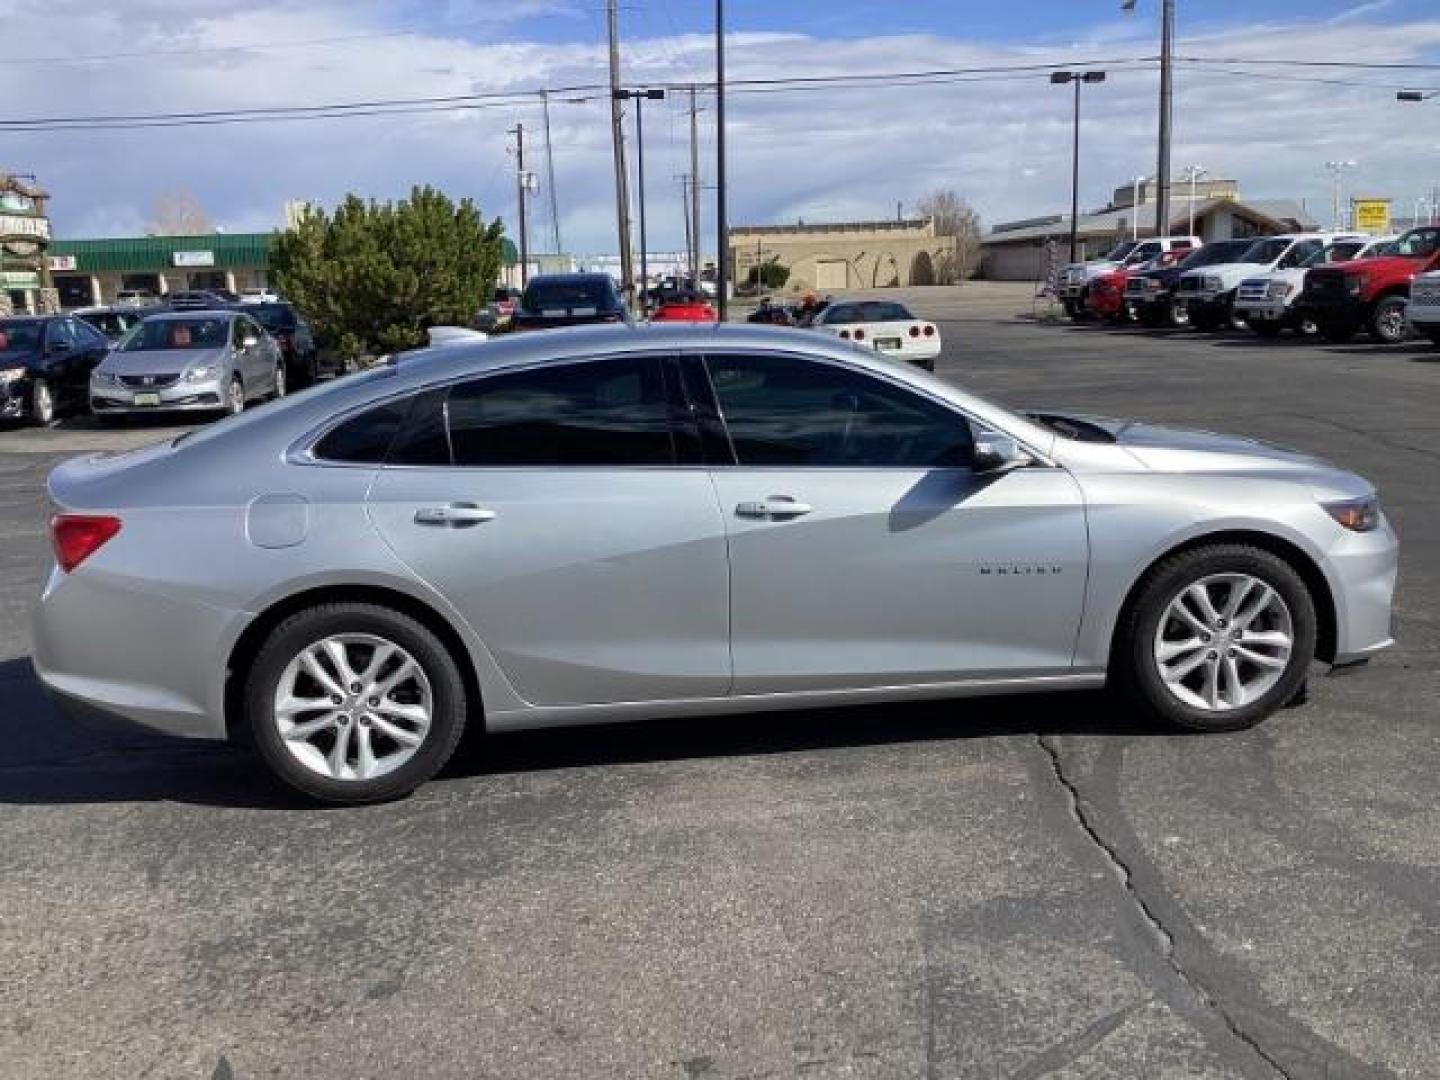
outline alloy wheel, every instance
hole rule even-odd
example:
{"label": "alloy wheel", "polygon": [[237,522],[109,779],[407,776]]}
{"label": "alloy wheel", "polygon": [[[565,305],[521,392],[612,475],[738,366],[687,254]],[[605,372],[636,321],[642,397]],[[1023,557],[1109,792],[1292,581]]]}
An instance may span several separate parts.
{"label": "alloy wheel", "polygon": [[242,383],[237,378],[231,380],[227,392],[228,397],[227,406],[231,415],[237,415],[245,410],[245,395]]}
{"label": "alloy wheel", "polygon": [[47,425],[53,422],[55,418],[55,410],[53,394],[47,382],[42,379],[35,381],[33,389],[33,409],[34,419],[38,424]]}
{"label": "alloy wheel", "polygon": [[287,385],[285,369],[283,363],[276,365],[274,376],[274,397],[277,399],[283,398],[287,392]]}
{"label": "alloy wheel", "polygon": [[372,780],[392,772],[413,758],[425,742],[435,711],[430,681],[420,664],[402,647],[379,635],[354,633],[328,636],[304,648],[284,669],[276,686],[272,717],[286,751],[307,770],[331,780]]}
{"label": "alloy wheel", "polygon": [[1392,299],[1383,302],[1374,319],[1374,328],[1377,336],[1385,343],[1397,343],[1405,340],[1408,334],[1408,328],[1404,301]]}
{"label": "alloy wheel", "polygon": [[1168,604],[1158,624],[1153,643],[1153,659],[1165,688],[1181,703],[1213,714],[1240,709],[1268,693],[1283,678],[1294,647],[1294,628],[1290,610],[1277,590],[1260,578],[1244,573],[1225,573],[1204,577],[1184,587]]}

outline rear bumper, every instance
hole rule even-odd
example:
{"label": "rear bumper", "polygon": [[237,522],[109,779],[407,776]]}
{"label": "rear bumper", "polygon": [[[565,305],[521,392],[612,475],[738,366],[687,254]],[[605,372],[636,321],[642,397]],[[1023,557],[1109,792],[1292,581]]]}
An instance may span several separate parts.
{"label": "rear bumper", "polygon": [[179,737],[225,739],[224,687],[227,646],[248,615],[134,589],[107,577],[63,573],[53,566],[32,621],[34,669],[49,692],[68,710],[111,724],[121,723]]}

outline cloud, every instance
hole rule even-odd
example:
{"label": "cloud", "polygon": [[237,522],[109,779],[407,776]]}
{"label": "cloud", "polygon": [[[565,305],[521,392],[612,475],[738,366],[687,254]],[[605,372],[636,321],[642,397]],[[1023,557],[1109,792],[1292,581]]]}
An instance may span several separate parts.
{"label": "cloud", "polygon": [[1392,6],[1394,0],[1369,0],[1371,1],[1359,4],[1326,20],[1327,25],[1338,25],[1360,19],[1376,13]]}
{"label": "cloud", "polygon": [[[537,0],[505,9],[545,13],[545,22],[511,21],[505,34],[462,35],[455,29],[499,8],[473,0],[431,7],[420,33],[389,37],[417,4],[330,5],[264,0],[239,13],[231,3],[191,0],[179,10],[168,0],[56,0],[42,13],[7,23],[5,56],[80,54],[253,46],[62,66],[0,63],[0,100],[7,117],[218,109],[498,92],[605,82],[607,59],[592,6]],[[505,132],[519,121],[527,128],[527,166],[544,174],[538,97],[533,103],[466,112],[135,131],[5,134],[6,166],[35,173],[52,192],[56,231],[67,236],[132,233],[148,217],[159,192],[187,186],[230,231],[275,227],[287,199],[394,198],[421,182],[476,198],[485,214],[513,217],[514,175]],[[1038,75],[1020,79],[798,93],[735,93],[728,99],[731,219],[737,223],[889,216],[936,186],[954,187],[971,199],[988,222],[1053,212],[1069,203],[1070,96]],[[1325,160],[1341,156],[1362,162],[1348,183],[1407,205],[1436,175],[1432,112],[1394,102],[1393,78],[1352,73],[1302,72],[1357,84],[1337,86],[1285,81],[1289,68],[1266,80],[1183,66],[1177,76],[1175,168],[1194,162],[1240,182],[1243,195],[1306,198],[1314,211],[1330,206]],[[799,32],[738,33],[729,40],[729,72],[735,79],[1024,63],[1094,46],[997,46],[921,33],[826,41]],[[1182,55],[1413,61],[1440,48],[1440,21],[1376,24],[1353,12],[1344,25],[1269,21],[1199,27],[1183,37]],[[578,253],[615,249],[608,102],[556,100],[550,110],[564,244]],[[1112,69],[1109,82],[1083,90],[1082,203],[1093,206],[1154,162],[1156,74]],[[685,100],[675,96],[645,109],[651,246],[672,249],[684,242],[678,174],[689,168]],[[624,49],[625,78],[633,83],[706,79],[714,57],[709,36],[670,32],[629,38]],[[712,184],[713,113],[702,99],[705,179]],[[534,203],[532,244],[549,247],[545,194]],[[346,37],[352,40],[314,47],[258,49],[253,45]],[[1108,44],[1109,54],[1149,52],[1150,40],[1132,47]],[[546,41],[527,39],[526,28],[544,26]]]}

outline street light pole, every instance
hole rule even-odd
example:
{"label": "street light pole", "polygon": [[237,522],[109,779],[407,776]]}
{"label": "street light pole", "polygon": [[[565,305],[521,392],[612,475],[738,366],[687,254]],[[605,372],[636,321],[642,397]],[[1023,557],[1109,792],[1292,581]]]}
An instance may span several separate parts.
{"label": "street light pole", "polygon": [[1087,71],[1083,72],[1051,72],[1049,81],[1055,85],[1074,84],[1073,128],[1072,141],[1072,200],[1069,245],[1069,258],[1072,263],[1078,261],[1079,154],[1080,136],[1080,89],[1082,83],[1100,83],[1106,79],[1105,71]]}
{"label": "street light pole", "polygon": [[717,194],[716,201],[718,242],[717,259],[717,302],[718,320],[723,323],[727,317],[728,299],[728,260],[729,256],[727,211],[726,170],[725,67],[724,40],[724,0],[715,0],[717,153],[716,174]]}
{"label": "street light pole", "polygon": [[1207,171],[1204,167],[1196,164],[1188,165],[1184,174],[1189,183],[1189,222],[1187,235],[1191,236],[1195,235],[1195,218],[1196,182],[1202,176],[1206,175]]}
{"label": "street light pole", "polygon": [[1358,162],[1353,160],[1326,161],[1326,167],[1332,174],[1333,187],[1332,194],[1333,201],[1332,208],[1332,230],[1339,231],[1343,225],[1341,214],[1342,174],[1344,170],[1357,167]]}

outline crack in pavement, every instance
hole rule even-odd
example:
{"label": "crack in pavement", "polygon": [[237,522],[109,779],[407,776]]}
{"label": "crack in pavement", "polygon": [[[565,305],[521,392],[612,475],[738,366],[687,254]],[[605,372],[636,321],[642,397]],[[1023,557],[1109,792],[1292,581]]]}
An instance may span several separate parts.
{"label": "crack in pavement", "polygon": [[1124,755],[1124,741],[1108,741],[1097,760],[1093,772],[1106,798],[1088,797],[1067,770],[1061,749],[1051,736],[1035,736],[1045,766],[1037,766],[1031,774],[1052,780],[1064,794],[1064,819],[1076,828],[1088,858],[1101,860],[1126,897],[1134,926],[1144,934],[1125,933],[1125,917],[1120,920],[1120,935],[1141,948],[1149,946],[1154,958],[1126,956],[1141,975],[1148,975],[1167,1002],[1240,1059],[1246,1073],[1297,1080],[1303,1077],[1395,1079],[1391,1070],[1361,1060],[1264,999],[1252,985],[1247,970],[1214,950],[1165,888],[1158,869],[1149,864],[1134,830],[1119,807],[1119,777]]}
{"label": "crack in pavement", "polygon": [[1176,957],[1174,938],[1145,897],[1136,889],[1132,873],[1116,847],[1106,839],[1090,816],[1078,785],[1066,775],[1058,747],[1047,736],[1037,735],[1035,739],[1045,755],[1054,778],[1067,794],[1071,818],[1107,860],[1115,877],[1152,933],[1157,951],[1168,966],[1201,1005],[1218,1016],[1232,1036],[1246,1046],[1280,1077],[1291,1080],[1289,1073],[1259,1042],[1255,1036],[1244,1030],[1222,1002],[1186,970]]}

